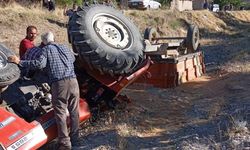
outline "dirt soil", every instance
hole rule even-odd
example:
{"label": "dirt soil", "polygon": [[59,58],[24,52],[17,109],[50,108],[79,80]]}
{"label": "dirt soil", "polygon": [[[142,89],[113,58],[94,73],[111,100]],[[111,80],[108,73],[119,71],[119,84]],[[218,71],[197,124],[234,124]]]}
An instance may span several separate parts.
{"label": "dirt soil", "polygon": [[[96,121],[88,121],[81,125],[81,142],[79,147],[74,149],[94,149],[98,150],[127,149],[179,149],[183,150],[196,149],[250,149],[250,134],[249,130],[250,114],[250,40],[250,11],[212,13],[207,11],[182,12],[184,13],[160,10],[162,11],[125,11],[126,15],[132,19],[139,28],[142,33],[147,26],[156,26],[162,35],[175,36],[185,36],[187,24],[192,22],[198,24],[200,29],[202,38],[201,43],[201,48],[204,52],[206,68],[207,72],[201,77],[192,81],[170,89],[162,89],[149,86],[145,86],[131,85],[122,92],[131,99],[131,103],[119,103],[116,109],[103,112]],[[57,41],[65,43],[67,41],[66,30],[65,25],[67,18],[63,17],[59,11],[51,14],[43,10],[25,9],[15,5],[16,9],[6,8],[0,8],[0,31],[2,34],[0,41],[4,43],[16,52],[20,41],[25,36],[25,29],[27,25],[32,24],[37,26],[40,33],[50,30],[56,33]],[[52,142],[43,149],[53,146]],[[38,38],[37,43],[40,42]]]}

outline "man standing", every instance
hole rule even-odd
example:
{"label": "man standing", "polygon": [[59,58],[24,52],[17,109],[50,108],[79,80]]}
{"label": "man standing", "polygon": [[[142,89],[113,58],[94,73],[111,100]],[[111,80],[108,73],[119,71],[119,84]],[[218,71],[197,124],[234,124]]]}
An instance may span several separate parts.
{"label": "man standing", "polygon": [[50,11],[54,11],[55,9],[55,0],[48,0],[48,10]]}
{"label": "man standing", "polygon": [[72,15],[73,17],[73,15],[77,10],[77,6],[74,2],[72,9],[67,9],[67,7],[64,8],[64,14],[65,16],[69,16],[69,19]]}
{"label": "man standing", "polygon": [[26,37],[20,42],[19,49],[19,55],[22,60],[23,58],[23,57],[26,51],[29,49],[34,47],[34,41],[37,35],[37,28],[34,26],[28,26],[26,29]]}
{"label": "man standing", "polygon": [[[42,36],[42,40],[45,45],[40,56],[37,60],[21,60],[16,56],[11,56],[7,59],[11,62],[18,64],[22,67],[29,67],[32,69],[40,69],[44,68],[49,77],[49,79],[52,85],[52,104],[54,109],[55,115],[58,131],[58,150],[65,150],[70,149],[77,144],[76,142],[78,139],[79,133],[79,88],[78,84],[74,70],[74,64],[75,58],[73,54],[70,49],[65,46],[54,43],[54,35],[50,32],[43,34]],[[68,133],[66,120],[67,118],[67,109],[68,109],[71,121],[70,125],[70,134]]]}

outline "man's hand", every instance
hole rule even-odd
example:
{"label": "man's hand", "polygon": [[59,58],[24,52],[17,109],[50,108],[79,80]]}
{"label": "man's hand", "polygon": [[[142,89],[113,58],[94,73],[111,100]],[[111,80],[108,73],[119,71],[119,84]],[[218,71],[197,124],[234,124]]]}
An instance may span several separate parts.
{"label": "man's hand", "polygon": [[20,63],[20,61],[19,57],[18,57],[14,55],[8,57],[8,61],[13,63],[18,64]]}

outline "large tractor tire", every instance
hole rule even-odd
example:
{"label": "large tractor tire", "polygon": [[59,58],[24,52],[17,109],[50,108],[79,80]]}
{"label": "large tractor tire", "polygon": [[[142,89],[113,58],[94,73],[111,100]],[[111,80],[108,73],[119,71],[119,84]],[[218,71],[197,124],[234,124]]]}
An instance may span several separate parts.
{"label": "large tractor tire", "polygon": [[7,48],[2,44],[0,44],[0,88],[3,87],[7,86],[11,84],[16,81],[19,77],[20,75],[20,71],[17,65],[13,63],[9,63],[8,60],[7,62],[8,56],[15,55],[12,51]]}
{"label": "large tractor tire", "polygon": [[188,31],[187,33],[187,37],[185,43],[186,41],[186,45],[188,53],[193,53],[197,51],[199,44],[199,39],[200,39],[198,26],[191,24],[193,25],[189,25]]}
{"label": "large tractor tire", "polygon": [[137,27],[128,19],[120,12],[111,7],[103,5],[91,5],[89,6],[85,6],[79,10],[70,18],[68,26],[68,32],[69,36],[74,52],[78,53],[86,62],[95,68],[103,72],[108,73],[112,75],[117,75],[128,74],[132,72],[142,61],[144,57],[143,53],[144,47],[143,40]]}

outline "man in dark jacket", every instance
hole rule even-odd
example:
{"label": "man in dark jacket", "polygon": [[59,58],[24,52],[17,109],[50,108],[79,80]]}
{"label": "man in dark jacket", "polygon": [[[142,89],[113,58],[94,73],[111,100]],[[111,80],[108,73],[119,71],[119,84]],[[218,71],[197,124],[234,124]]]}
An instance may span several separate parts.
{"label": "man in dark jacket", "polygon": [[73,15],[77,10],[77,6],[74,2],[72,9],[68,9],[66,6],[64,9],[64,14],[65,16],[69,16],[69,19],[72,15],[73,17]]}
{"label": "man in dark jacket", "polygon": [[[29,67],[32,69],[40,69],[44,68],[44,69],[48,75],[50,82],[52,86],[52,103],[55,113],[55,117],[58,129],[58,145],[57,150],[64,150],[71,149],[75,145],[79,135],[79,89],[78,82],[77,82],[73,64],[75,60],[75,58],[73,54],[69,48],[65,46],[54,43],[54,38],[53,33],[49,32],[41,36],[42,40],[45,45],[43,48],[42,53],[38,59],[34,60],[21,60],[15,56],[9,56],[8,60],[17,64],[22,67]],[[66,118],[67,120],[67,111],[69,112],[70,120],[71,120],[70,127],[70,135],[68,132]]]}
{"label": "man in dark jacket", "polygon": [[48,0],[48,10],[50,11],[54,11],[55,9],[55,0]]}

